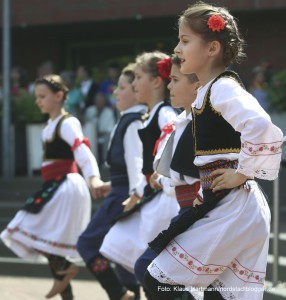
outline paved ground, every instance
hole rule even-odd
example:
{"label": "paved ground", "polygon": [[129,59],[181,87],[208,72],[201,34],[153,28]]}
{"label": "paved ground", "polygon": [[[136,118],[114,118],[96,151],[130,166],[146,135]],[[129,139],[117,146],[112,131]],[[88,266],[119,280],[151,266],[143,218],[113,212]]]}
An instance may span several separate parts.
{"label": "paved ground", "polygon": [[[52,279],[43,278],[23,277],[18,277],[0,276],[0,300],[46,300],[45,295],[51,287],[52,283]],[[75,300],[108,300],[104,290],[100,287],[98,282],[89,280],[80,280],[74,279],[72,282],[75,298]],[[280,284],[275,288],[273,289],[273,293],[269,294],[264,294],[264,300],[282,300],[286,298],[286,282]],[[143,292],[141,290],[141,300],[146,300]],[[56,296],[50,300],[60,300],[60,296]],[[269,283],[267,286],[270,287]]]}
{"label": "paved ground", "polygon": [[[52,285],[52,279],[40,278],[40,279],[28,277],[14,277],[0,276],[0,300],[42,300],[46,299],[45,295],[50,289]],[[98,282],[94,281],[82,280],[78,280],[74,279],[72,282],[75,298],[75,300],[108,300],[104,290],[100,286]],[[61,299],[58,295],[51,300],[59,300]],[[142,291],[141,296],[141,300],[146,300]]]}

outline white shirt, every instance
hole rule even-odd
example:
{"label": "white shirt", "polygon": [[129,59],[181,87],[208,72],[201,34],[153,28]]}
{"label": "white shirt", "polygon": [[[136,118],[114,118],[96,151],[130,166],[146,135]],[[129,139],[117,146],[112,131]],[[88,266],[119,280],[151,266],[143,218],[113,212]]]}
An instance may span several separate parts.
{"label": "white shirt", "polygon": [[[170,189],[175,187],[178,186],[187,184],[191,185],[195,183],[200,181],[199,178],[196,178],[183,175],[183,178],[181,178],[179,173],[171,169],[170,170],[170,178],[163,176],[161,176],[160,182],[164,191],[165,192],[169,192],[170,194]],[[175,130],[173,144],[172,150],[172,154],[173,156],[181,136],[185,129],[187,125],[188,125],[192,118],[191,113],[188,117],[185,110],[175,119]],[[190,159],[194,159],[192,158],[190,157]]]}
{"label": "white shirt", "polygon": [[[283,134],[281,130],[272,123],[270,117],[263,109],[252,95],[245,90],[234,80],[230,78],[221,78],[211,86],[210,103],[216,111],[220,112],[224,119],[237,131],[241,133],[241,140],[242,146],[239,154],[235,153],[212,155],[197,156],[194,163],[199,166],[221,159],[239,160],[238,172],[250,177],[255,177],[263,179],[271,180],[275,179],[278,175],[280,164],[282,149],[282,142]],[[202,107],[206,92],[211,82],[208,82],[205,86],[198,90],[198,94],[193,106],[199,109]]]}
{"label": "white shirt", "polygon": [[[177,114],[171,106],[165,106],[160,109],[158,117],[158,124],[161,130],[167,125],[171,123],[176,119],[177,115]],[[158,146],[157,151],[157,152],[154,159],[153,166],[155,166],[158,162],[164,149],[165,145],[168,140],[170,136],[170,134],[168,134],[165,138],[161,140]],[[164,101],[161,101],[154,106],[150,112],[149,118],[148,118],[144,124],[145,128],[151,121],[152,120],[157,109],[163,102]],[[144,177],[144,180],[137,184],[136,188],[136,192],[137,192],[139,196],[143,196],[144,188],[147,183],[146,179]],[[162,131],[161,136],[164,134]]]}
{"label": "white shirt", "polygon": [[86,96],[87,95],[90,88],[92,84],[92,80],[90,79],[88,80],[82,81],[81,84],[81,91],[84,96]]}
{"label": "white shirt", "polygon": [[[92,176],[100,177],[99,169],[95,158],[91,151],[85,144],[81,143],[74,151],[74,157],[76,162],[79,166],[82,171],[84,177],[86,181]],[[61,138],[65,141],[72,147],[76,139],[78,138],[82,140],[84,136],[83,135],[81,125],[78,119],[74,117],[70,117],[65,119],[64,119],[60,127],[60,134]],[[62,116],[61,115],[53,120],[49,119],[47,125],[44,129],[42,133],[42,141],[44,142],[52,139],[56,127],[58,123]],[[43,162],[43,165],[47,165],[53,162]]]}
{"label": "white shirt", "polygon": [[[179,115],[175,121],[175,131],[173,147],[173,156],[175,151],[175,150],[180,139],[182,134],[192,118],[192,114],[191,113],[187,116],[185,111]],[[171,169],[170,168],[170,172],[172,183],[175,186],[184,185],[182,184],[187,184],[191,185],[200,180],[198,179],[200,178],[195,178],[183,175],[184,180],[180,179],[180,174],[175,171]],[[190,159],[194,159],[192,158],[190,157]]]}
{"label": "white shirt", "polygon": [[[129,184],[129,193],[131,194],[139,182],[143,182],[144,186],[146,185],[145,177],[142,172],[143,162],[143,146],[141,141],[139,137],[138,130],[143,128],[143,122],[140,120],[134,120],[127,128],[123,139],[124,155],[125,161],[127,169]],[[143,114],[147,112],[147,107],[144,105],[135,105],[120,113],[121,117],[128,113],[135,113],[139,112],[143,113]],[[117,124],[112,131],[110,141],[111,141],[115,132]]]}
{"label": "white shirt", "polygon": [[104,107],[100,114],[97,115],[97,132],[99,133],[104,132],[108,134],[109,133],[112,131],[114,127],[116,122],[114,114],[114,111],[109,107]]}

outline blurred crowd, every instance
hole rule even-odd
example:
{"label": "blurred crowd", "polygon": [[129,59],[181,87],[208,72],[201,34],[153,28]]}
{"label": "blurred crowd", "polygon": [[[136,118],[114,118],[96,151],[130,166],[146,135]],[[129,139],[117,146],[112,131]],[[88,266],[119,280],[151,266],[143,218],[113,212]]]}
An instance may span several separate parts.
{"label": "blurred crowd", "polygon": [[[101,83],[94,80],[93,71],[89,66],[83,64],[79,65],[73,70],[63,70],[58,72],[64,80],[69,89],[68,97],[65,103],[65,109],[81,121],[85,135],[89,138],[92,143],[92,149],[98,160],[99,164],[103,164],[109,140],[110,133],[114,126],[118,117],[113,92],[116,88],[121,69],[119,63],[113,62],[107,66],[106,72],[107,76]],[[29,122],[39,122],[44,121],[42,115],[35,104],[34,95],[34,81],[29,82],[26,70],[19,66],[13,66],[11,69],[11,81],[10,85],[11,89],[12,109],[12,120],[15,124],[20,121]],[[56,65],[51,61],[44,61],[37,69],[37,78],[57,73]],[[0,100],[3,96],[2,88],[0,88]],[[33,108],[36,112],[32,115]],[[25,112],[25,106],[27,111]]]}
{"label": "blurred crowd", "polygon": [[267,91],[267,87],[268,87],[272,80],[273,74],[272,65],[267,61],[262,61],[261,64],[253,68],[252,73],[252,78],[249,86],[248,87],[248,91],[257,99],[260,104],[264,109],[264,110],[268,111],[270,107],[269,99]]}
{"label": "blurred crowd", "polygon": [[[121,70],[120,65],[116,62],[111,62],[106,68],[105,72],[107,75],[105,79],[99,82],[96,82],[92,67],[82,64],[78,65],[74,70],[63,70],[59,72],[52,61],[48,60],[41,63],[37,69],[37,78],[47,75],[58,73],[64,80],[69,89],[68,97],[65,104],[65,109],[81,121],[85,135],[91,140],[92,151],[96,156],[100,165],[104,163],[111,131],[115,124],[118,118],[113,91],[115,90]],[[15,124],[20,121],[29,122],[40,122],[44,119],[34,102],[34,81],[29,81],[27,71],[18,65],[11,68],[11,87],[12,109],[12,120]],[[265,110],[269,112],[269,97],[267,92],[267,88],[271,81],[273,76],[273,72],[271,63],[267,61],[263,61],[258,66],[254,67],[251,73],[251,79],[244,84],[246,88],[258,101]],[[0,102],[2,98],[2,89],[0,86]]]}

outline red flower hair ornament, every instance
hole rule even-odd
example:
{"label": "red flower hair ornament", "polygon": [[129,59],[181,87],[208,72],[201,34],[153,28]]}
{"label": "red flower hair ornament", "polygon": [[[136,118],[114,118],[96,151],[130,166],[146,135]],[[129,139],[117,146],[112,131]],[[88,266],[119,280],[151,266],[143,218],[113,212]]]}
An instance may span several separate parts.
{"label": "red flower hair ornament", "polygon": [[170,75],[172,64],[172,58],[170,57],[166,58],[165,58],[157,62],[158,70],[159,75],[164,79],[166,79],[170,80]]}
{"label": "red flower hair ornament", "polygon": [[219,32],[225,28],[225,20],[219,15],[212,15],[208,20],[207,25],[208,23],[209,28],[214,32],[216,31]]}

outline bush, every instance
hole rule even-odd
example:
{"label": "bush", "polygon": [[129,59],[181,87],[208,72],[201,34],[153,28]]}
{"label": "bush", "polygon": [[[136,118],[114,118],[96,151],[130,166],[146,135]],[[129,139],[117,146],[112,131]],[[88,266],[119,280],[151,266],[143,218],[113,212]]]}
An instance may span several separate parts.
{"label": "bush", "polygon": [[272,80],[267,89],[268,96],[271,110],[279,112],[283,112],[286,111],[286,70],[285,70],[273,76]]}
{"label": "bush", "polygon": [[26,90],[22,89],[23,90],[20,90],[18,95],[11,98],[12,102],[11,111],[12,109],[12,121],[14,124],[22,122],[29,123],[39,123],[44,122],[44,117],[40,110],[37,106],[35,102],[35,96],[28,93]]}

